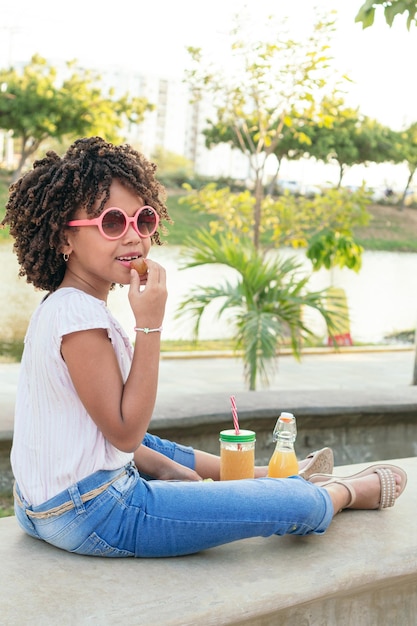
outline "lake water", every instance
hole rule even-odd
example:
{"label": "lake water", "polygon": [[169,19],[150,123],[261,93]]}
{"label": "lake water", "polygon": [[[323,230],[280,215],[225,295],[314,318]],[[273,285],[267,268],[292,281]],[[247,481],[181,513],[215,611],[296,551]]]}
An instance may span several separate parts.
{"label": "lake water", "polygon": [[[354,342],[380,342],[386,334],[412,329],[417,326],[417,253],[364,252],[362,270],[358,273],[345,269],[321,270],[312,275],[310,288],[315,290],[330,286],[343,288],[346,293],[350,316],[350,333]],[[180,247],[153,247],[150,256],[166,267],[169,294],[164,324],[164,339],[187,339],[192,337],[192,322],[183,316],[176,320],[178,303],[187,296],[192,288],[198,285],[218,285],[226,279],[233,280],[234,274],[230,268],[215,265],[183,270],[179,268],[185,253]],[[44,292],[38,292],[22,278],[18,278],[18,266],[11,244],[0,244],[1,282],[0,335],[4,338],[20,337],[24,331],[31,313],[43,296]],[[232,318],[218,320],[216,316],[217,308],[214,304],[206,308],[200,329],[200,339],[226,338],[233,336]],[[134,320],[129,307],[127,295],[129,289],[117,287],[109,296],[109,307],[132,337]],[[285,249],[279,252],[287,256],[295,256],[302,261],[306,271],[311,267],[302,252]],[[322,321],[311,317],[311,322],[316,332],[326,335]]]}

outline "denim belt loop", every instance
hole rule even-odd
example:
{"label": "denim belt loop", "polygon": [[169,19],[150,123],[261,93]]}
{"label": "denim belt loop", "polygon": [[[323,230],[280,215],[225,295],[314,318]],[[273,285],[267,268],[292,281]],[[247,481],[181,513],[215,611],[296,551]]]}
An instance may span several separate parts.
{"label": "denim belt loop", "polygon": [[74,507],[77,513],[83,512],[85,511],[85,507],[79,491],[78,486],[77,484],[73,484],[67,489],[70,497],[73,503],[74,503]]}
{"label": "denim belt loop", "polygon": [[132,460],[125,466],[126,474],[130,477],[137,473],[137,468],[133,460]]}

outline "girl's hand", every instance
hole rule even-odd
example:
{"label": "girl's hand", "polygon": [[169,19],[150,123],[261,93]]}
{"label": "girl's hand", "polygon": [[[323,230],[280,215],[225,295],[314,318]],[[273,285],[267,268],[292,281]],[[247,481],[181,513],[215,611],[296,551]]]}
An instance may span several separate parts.
{"label": "girl's hand", "polygon": [[169,467],[162,468],[160,475],[156,477],[161,480],[193,481],[202,481],[202,478],[193,470],[189,468],[175,462],[172,462],[172,465]]}
{"label": "girl's hand", "polygon": [[148,273],[140,278],[135,269],[131,269],[129,293],[128,295],[130,304],[136,320],[136,326],[141,327],[157,328],[162,325],[167,297],[166,276],[165,270],[161,265],[154,261],[147,259]]}
{"label": "girl's hand", "polygon": [[153,478],[161,480],[194,481],[201,481],[202,479],[195,471],[172,460],[161,453],[141,444],[134,453],[134,461],[139,471]]}

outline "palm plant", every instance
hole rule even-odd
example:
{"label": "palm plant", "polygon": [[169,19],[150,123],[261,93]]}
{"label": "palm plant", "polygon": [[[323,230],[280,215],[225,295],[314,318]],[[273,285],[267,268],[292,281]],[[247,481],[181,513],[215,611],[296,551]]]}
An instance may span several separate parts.
{"label": "palm plant", "polygon": [[333,301],[331,311],[326,308],[326,289],[321,291],[308,291],[307,286],[310,277],[300,272],[301,264],[293,258],[271,260],[263,253],[256,249],[249,238],[241,238],[239,242],[223,235],[216,237],[205,231],[200,231],[196,238],[186,242],[187,260],[182,264],[182,269],[208,264],[223,264],[237,271],[237,281],[233,284],[226,280],[221,286],[198,286],[191,290],[190,295],[179,304],[178,316],[187,312],[194,321],[194,336],[198,337],[200,322],[206,308],[212,301],[219,299],[223,302],[218,311],[218,318],[226,312],[235,311],[234,321],[236,328],[235,349],[243,351],[244,374],[249,390],[255,390],[258,376],[266,386],[269,382],[269,373],[275,367],[278,349],[288,337],[294,354],[299,360],[304,339],[314,333],[306,326],[303,310],[308,307],[319,312],[324,319],[331,337],[336,323],[343,314],[342,307],[339,312]]}

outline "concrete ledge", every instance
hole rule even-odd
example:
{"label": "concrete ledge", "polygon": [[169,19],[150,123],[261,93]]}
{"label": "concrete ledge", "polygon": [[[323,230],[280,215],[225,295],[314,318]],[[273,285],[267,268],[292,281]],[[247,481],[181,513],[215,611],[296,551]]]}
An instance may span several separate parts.
{"label": "concrete ledge", "polygon": [[[346,389],[337,390],[333,389],[307,390],[239,392],[239,415],[245,418],[268,417],[276,418],[281,410],[294,412],[299,417],[309,415],[358,414],[379,412],[392,415],[393,410],[413,414],[417,412],[417,386],[402,386],[390,388]],[[169,397],[158,398],[150,426],[167,427],[174,423],[187,427],[202,423],[215,422],[226,419],[231,420],[229,395],[222,392],[216,393],[187,395],[182,403],[178,397],[173,399]]]}
{"label": "concrete ledge", "polygon": [[[298,626],[302,624],[373,626],[377,624],[397,624],[415,626],[417,611],[417,458],[393,460],[408,472],[408,486],[393,509],[382,511],[345,512],[338,516],[324,536],[270,538],[245,540],[187,557],[154,560],[104,559],[69,554],[30,538],[19,529],[14,518],[0,519],[0,565],[2,584],[1,622],[10,626],[19,626],[30,621],[35,626],[86,624],[108,625],[181,626],[236,624]],[[337,468],[338,474],[353,473],[362,467],[357,465]]]}
{"label": "concrete ledge", "polygon": [[[408,421],[413,420],[417,414],[417,386],[404,386],[397,387],[360,389],[298,390],[239,392],[239,418],[244,420],[268,418],[274,421],[281,410],[293,412],[298,418],[319,417],[330,418],[335,415],[349,415],[351,419],[359,420],[362,416],[376,414],[384,415],[388,421],[394,415],[404,416]],[[230,404],[230,395],[224,392],[217,392],[171,397],[167,394],[158,398],[149,430],[173,428],[186,429],[196,426],[227,423],[229,428],[231,419]],[[13,408],[8,413],[5,408],[0,419],[0,441],[11,441],[13,434],[13,421],[14,401],[13,397]]]}
{"label": "concrete ledge", "polygon": [[[239,393],[239,419],[241,427],[252,429],[257,433],[256,450],[256,464],[261,465],[268,463],[273,450],[272,432],[278,415],[281,410],[293,411],[297,418],[298,435],[296,445],[297,456],[301,459],[313,450],[326,446],[333,447],[336,466],[362,462],[372,462],[380,459],[410,457],[417,456],[417,386],[398,387],[343,390],[260,391]],[[218,434],[221,429],[230,428],[232,424],[229,395],[223,392],[207,394],[191,394],[184,397],[164,395],[158,399],[149,429],[154,434],[217,454],[219,450]],[[10,493],[13,479],[9,460],[12,436],[13,420],[0,419],[0,493]]]}
{"label": "concrete ledge", "polygon": [[[312,450],[327,446],[333,447],[336,465],[344,465],[364,461],[368,462],[386,458],[412,457],[417,455],[417,385],[383,389],[369,388],[365,390],[320,390],[239,392],[239,421],[242,428],[248,428],[257,432],[256,451],[257,464],[267,464],[273,450],[272,433],[279,411],[290,411],[296,415],[298,432],[296,450],[298,457],[303,458]],[[230,399],[226,393],[219,392],[210,394],[195,394],[187,396],[182,402],[164,397],[158,400],[149,429],[152,433],[218,454],[219,450],[218,436],[219,430],[231,427]]]}

